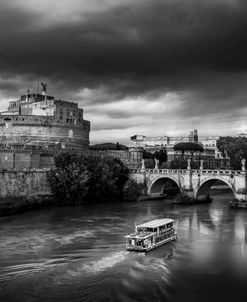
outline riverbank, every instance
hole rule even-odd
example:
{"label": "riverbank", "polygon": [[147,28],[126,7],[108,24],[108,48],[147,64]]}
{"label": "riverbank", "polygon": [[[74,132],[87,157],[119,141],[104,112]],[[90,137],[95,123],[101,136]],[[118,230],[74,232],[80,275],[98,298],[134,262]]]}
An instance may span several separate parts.
{"label": "riverbank", "polygon": [[44,195],[45,194],[42,194],[38,195],[32,196],[28,198],[24,197],[13,198],[11,197],[1,198],[0,201],[0,217],[4,216],[8,216],[18,214],[29,211],[38,209],[50,207],[54,206],[58,206],[58,202],[54,200],[53,196],[48,194]]}
{"label": "riverbank", "polygon": [[100,204],[109,202],[110,203],[133,202],[138,201],[135,199],[120,199],[122,200],[111,199],[96,201],[90,200],[86,200],[74,202],[71,200],[58,200],[51,194],[36,194],[28,197],[10,197],[0,198],[0,217],[9,216],[27,212],[32,211],[48,208],[65,207],[69,207],[85,205],[94,204]]}

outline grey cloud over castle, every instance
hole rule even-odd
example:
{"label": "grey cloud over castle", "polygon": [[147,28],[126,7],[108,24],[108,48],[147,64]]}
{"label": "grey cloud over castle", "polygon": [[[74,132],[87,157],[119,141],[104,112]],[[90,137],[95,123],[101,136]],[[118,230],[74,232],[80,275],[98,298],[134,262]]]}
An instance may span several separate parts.
{"label": "grey cloud over castle", "polygon": [[[17,95],[31,82],[34,88],[37,71],[52,87],[54,93],[70,98],[83,97],[83,105],[87,105],[92,117],[95,110],[100,122],[98,106],[116,103],[120,104],[118,108],[103,109],[106,119],[102,116],[101,121],[106,123],[106,129],[115,117],[125,118],[134,114],[132,107],[122,110],[122,100],[131,99],[137,103],[143,98],[147,102],[159,101],[161,106],[168,106],[167,93],[175,93],[180,104],[173,113],[188,122],[198,116],[206,121],[209,115],[217,113],[221,120],[225,115],[225,122],[241,120],[247,94],[246,81],[247,62],[246,57],[247,38],[245,31],[247,24],[247,2],[240,0],[200,0],[173,1],[169,0],[139,1],[69,1],[53,1],[49,8],[47,0],[42,4],[35,0],[30,5],[28,1],[2,1],[0,5],[1,12],[0,31],[1,44],[0,53],[0,95],[3,99]],[[90,89],[90,96],[85,97],[84,88]],[[155,111],[149,108],[145,116]],[[217,118],[212,117],[211,122],[216,124]],[[142,121],[137,117],[137,124]],[[225,123],[218,126],[227,127]],[[140,126],[145,130],[145,124]]]}

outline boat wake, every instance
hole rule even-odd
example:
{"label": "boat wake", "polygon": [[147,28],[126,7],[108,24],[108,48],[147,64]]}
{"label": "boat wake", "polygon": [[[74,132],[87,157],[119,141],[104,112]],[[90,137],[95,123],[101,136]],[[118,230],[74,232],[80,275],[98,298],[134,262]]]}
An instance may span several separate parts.
{"label": "boat wake", "polygon": [[108,256],[106,256],[98,260],[89,262],[89,263],[83,265],[82,269],[86,271],[88,273],[96,273],[101,272],[112,267],[126,259],[126,256],[130,253],[126,251],[121,251],[119,252],[115,252]]}

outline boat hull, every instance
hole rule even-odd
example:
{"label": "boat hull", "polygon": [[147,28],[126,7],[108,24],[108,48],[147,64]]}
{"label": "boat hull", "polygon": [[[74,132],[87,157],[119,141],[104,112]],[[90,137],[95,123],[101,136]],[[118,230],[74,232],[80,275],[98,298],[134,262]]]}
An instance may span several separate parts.
{"label": "boat hull", "polygon": [[159,247],[160,246],[167,243],[171,241],[173,241],[177,239],[177,234],[174,234],[174,235],[161,241],[156,243],[151,246],[140,248],[141,247],[135,248],[137,247],[131,248],[133,247],[127,247],[126,249],[127,251],[140,252],[147,252]]}

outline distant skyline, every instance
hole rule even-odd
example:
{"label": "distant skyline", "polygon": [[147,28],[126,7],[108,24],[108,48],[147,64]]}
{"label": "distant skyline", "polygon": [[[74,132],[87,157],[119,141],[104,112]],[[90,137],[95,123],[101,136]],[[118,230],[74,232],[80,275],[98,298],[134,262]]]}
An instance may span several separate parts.
{"label": "distant skyline", "polygon": [[10,100],[16,99],[28,89],[35,92],[37,88],[37,73],[41,81],[48,83],[48,93],[62,99],[76,101],[84,110],[84,117],[91,121],[91,130],[90,139],[92,143],[103,142],[113,142],[130,143],[130,136],[137,134],[150,135],[186,135],[193,127],[199,130],[199,135],[234,135],[247,129],[247,38],[246,34],[247,22],[247,0],[69,0],[10,0],[1,0],[0,5],[0,110],[6,110]]}

